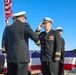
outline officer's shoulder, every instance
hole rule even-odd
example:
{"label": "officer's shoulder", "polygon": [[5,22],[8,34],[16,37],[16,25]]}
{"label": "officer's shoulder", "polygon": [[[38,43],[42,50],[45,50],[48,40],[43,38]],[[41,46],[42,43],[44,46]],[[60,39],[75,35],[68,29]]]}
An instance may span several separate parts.
{"label": "officer's shoulder", "polygon": [[64,42],[64,38],[62,37],[61,38]]}
{"label": "officer's shoulder", "polygon": [[26,25],[24,26],[30,26],[29,23],[26,22],[22,24]]}
{"label": "officer's shoulder", "polygon": [[52,30],[54,34],[58,33],[58,31],[56,30]]}
{"label": "officer's shoulder", "polygon": [[6,26],[5,29],[7,29],[11,26]]}
{"label": "officer's shoulder", "polygon": [[4,30],[6,31],[7,30],[11,27],[10,26],[6,26]]}
{"label": "officer's shoulder", "polygon": [[60,36],[59,32],[56,30],[52,30],[54,35],[54,36],[59,35]]}

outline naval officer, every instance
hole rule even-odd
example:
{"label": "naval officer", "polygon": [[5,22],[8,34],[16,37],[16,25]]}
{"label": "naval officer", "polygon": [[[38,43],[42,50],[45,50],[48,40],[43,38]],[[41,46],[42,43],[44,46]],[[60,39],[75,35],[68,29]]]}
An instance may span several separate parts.
{"label": "naval officer", "polygon": [[63,65],[64,63],[64,57],[65,45],[65,41],[63,37],[62,36],[63,31],[62,27],[58,27],[56,30],[59,32],[61,39],[61,57],[59,63],[59,71],[58,75],[64,75]]}
{"label": "naval officer", "polygon": [[[46,16],[43,20],[43,22],[41,22],[36,30],[36,32],[39,36],[41,47],[41,55],[40,56],[42,68],[43,75],[58,75],[58,72],[59,62],[61,55],[61,39],[59,34],[58,31],[52,29],[52,26],[54,22],[51,18],[47,17]],[[42,30],[42,24],[44,28],[44,29],[45,30],[40,33],[41,28]]]}
{"label": "naval officer", "polygon": [[25,23],[26,18],[25,14],[27,13],[24,11],[20,12],[19,12],[13,15],[14,17],[15,19],[16,17],[16,21],[7,29],[6,37],[5,41],[6,39],[5,44],[5,49],[7,53],[7,61],[8,75],[28,75],[28,64],[30,61],[29,53],[28,42],[28,38],[31,38],[37,45],[39,43],[39,39],[37,34],[31,29],[30,25],[26,22]]}

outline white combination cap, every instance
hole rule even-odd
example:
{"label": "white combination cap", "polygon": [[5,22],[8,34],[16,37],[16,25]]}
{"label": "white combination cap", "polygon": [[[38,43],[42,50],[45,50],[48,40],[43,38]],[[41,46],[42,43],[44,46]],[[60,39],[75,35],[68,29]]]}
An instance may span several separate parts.
{"label": "white combination cap", "polygon": [[19,12],[12,15],[12,18],[17,18],[21,16],[24,16],[26,18],[25,16],[26,12],[24,11],[20,12]]}
{"label": "white combination cap", "polygon": [[55,30],[62,31],[63,31],[62,27],[59,27]]}
{"label": "white combination cap", "polygon": [[47,17],[46,16],[43,20],[43,25],[45,23],[49,23],[49,22],[53,24],[54,22],[51,18]]}

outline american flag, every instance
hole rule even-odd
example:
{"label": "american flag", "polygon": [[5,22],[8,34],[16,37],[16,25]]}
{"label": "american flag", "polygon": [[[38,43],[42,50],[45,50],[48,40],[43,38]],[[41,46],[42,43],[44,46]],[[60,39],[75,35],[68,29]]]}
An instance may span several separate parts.
{"label": "american flag", "polygon": [[12,14],[11,6],[12,4],[11,0],[4,0],[4,5],[5,13],[5,17],[6,27],[8,24],[8,16],[9,18]]}
{"label": "american flag", "polygon": [[[63,70],[71,70],[75,67],[76,63],[74,62],[76,62],[76,58],[75,53],[74,51],[65,51],[64,54],[64,61]],[[40,69],[41,71],[41,67],[40,56],[40,52],[30,52],[30,64],[29,65],[31,66],[28,68],[32,70],[33,69]]]}
{"label": "american flag", "polygon": [[[63,70],[72,70],[76,64],[76,60],[75,62],[76,59],[74,51],[65,51],[64,55],[65,59],[64,57],[64,63]],[[40,52],[35,52],[37,51],[34,52],[30,51],[30,59],[29,68],[27,69],[32,70],[33,70],[37,69],[42,70],[41,65],[40,56]],[[3,72],[5,72],[6,74],[7,70],[7,61],[5,57],[5,63],[3,68]],[[1,54],[2,54],[1,50],[0,53]]]}
{"label": "american flag", "polygon": [[64,63],[63,70],[71,70],[75,67],[76,63],[74,62],[76,62],[76,58],[75,53],[74,51],[65,51],[64,55],[65,59],[64,57]]}
{"label": "american flag", "polygon": [[35,52],[37,51],[33,52],[30,51],[30,61],[29,66],[29,70],[37,69],[42,70],[41,65],[40,56],[40,52]]}

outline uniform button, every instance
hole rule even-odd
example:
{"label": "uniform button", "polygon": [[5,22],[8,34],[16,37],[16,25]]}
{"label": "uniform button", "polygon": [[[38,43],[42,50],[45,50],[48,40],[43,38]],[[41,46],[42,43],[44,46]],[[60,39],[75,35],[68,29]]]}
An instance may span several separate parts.
{"label": "uniform button", "polygon": [[44,42],[43,41],[43,43],[44,43]]}
{"label": "uniform button", "polygon": [[46,49],[45,51],[47,51]]}

